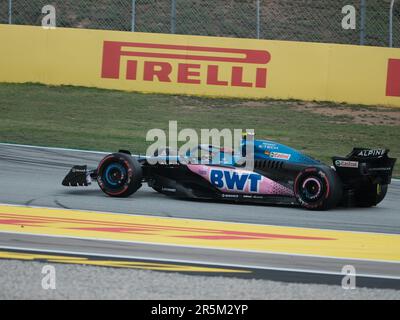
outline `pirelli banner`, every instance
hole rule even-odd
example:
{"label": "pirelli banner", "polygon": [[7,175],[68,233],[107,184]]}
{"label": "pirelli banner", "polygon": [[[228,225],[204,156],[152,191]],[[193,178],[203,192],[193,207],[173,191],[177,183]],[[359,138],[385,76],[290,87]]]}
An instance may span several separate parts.
{"label": "pirelli banner", "polygon": [[133,91],[235,97],[315,100],[366,104],[400,106],[400,49],[298,42],[156,34],[59,28],[55,29],[44,29],[40,27],[0,25],[0,82],[37,82],[54,85],[72,85]]}

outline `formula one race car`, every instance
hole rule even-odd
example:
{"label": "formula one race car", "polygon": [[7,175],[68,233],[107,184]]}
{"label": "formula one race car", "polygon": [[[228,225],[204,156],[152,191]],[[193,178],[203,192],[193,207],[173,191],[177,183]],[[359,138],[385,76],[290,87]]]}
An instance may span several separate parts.
{"label": "formula one race car", "polygon": [[[102,159],[96,169],[88,170],[87,166],[74,166],[61,183],[65,186],[87,186],[95,179],[103,192],[112,197],[128,197],[137,191],[144,182],[160,193],[181,198],[220,200],[239,202],[253,202],[271,204],[295,205],[314,210],[327,210],[339,205],[369,207],[377,205],[385,196],[391,180],[392,172],[396,159],[388,157],[389,150],[380,149],[355,148],[347,157],[333,157],[333,167],[328,166],[287,146],[272,141],[262,140],[252,140],[254,153],[252,170],[247,170],[244,164],[236,165],[233,151],[209,145],[199,145],[197,151],[206,149],[214,161],[209,164],[203,164],[193,161],[193,153],[188,153],[181,157],[167,148],[151,157],[135,156],[124,150],[108,155]],[[244,138],[241,143],[242,155],[249,142]]]}

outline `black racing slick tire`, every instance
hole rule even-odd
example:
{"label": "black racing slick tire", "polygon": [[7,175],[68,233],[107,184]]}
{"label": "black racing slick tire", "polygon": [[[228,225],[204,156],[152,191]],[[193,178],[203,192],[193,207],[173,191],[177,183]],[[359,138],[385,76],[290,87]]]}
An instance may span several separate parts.
{"label": "black racing slick tire", "polygon": [[371,207],[376,205],[380,203],[385,197],[388,189],[388,185],[372,184],[368,184],[361,187],[362,188],[356,190],[355,195],[356,205],[360,207]]}
{"label": "black racing slick tire", "polygon": [[328,167],[320,167],[310,167],[303,170],[296,177],[294,184],[294,194],[299,204],[303,207],[310,210],[326,210],[331,209],[337,206],[341,200],[343,191],[342,182],[334,170]]}
{"label": "black racing slick tire", "polygon": [[388,187],[387,183],[386,185],[378,185],[377,187],[378,193],[377,197],[377,201],[376,205],[380,203],[385,197],[387,193]]}
{"label": "black racing slick tire", "polygon": [[142,175],[142,168],[138,160],[130,155],[123,153],[114,153],[107,156],[101,160],[97,169],[97,181],[101,190],[106,194],[112,197],[127,197],[133,194],[141,187]]}

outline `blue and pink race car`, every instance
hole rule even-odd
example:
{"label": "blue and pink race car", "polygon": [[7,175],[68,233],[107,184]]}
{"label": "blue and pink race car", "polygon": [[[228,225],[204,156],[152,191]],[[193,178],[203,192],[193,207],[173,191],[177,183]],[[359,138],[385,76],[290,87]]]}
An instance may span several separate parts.
{"label": "blue and pink race car", "polygon": [[372,207],[382,201],[386,194],[396,159],[388,157],[389,150],[383,149],[354,148],[350,154],[345,157],[333,157],[333,166],[326,165],[294,149],[276,142],[265,140],[254,140],[250,142],[243,138],[241,145],[243,154],[249,146],[254,150],[253,165],[251,171],[243,164],[235,164],[233,151],[210,145],[198,145],[198,151],[206,152],[211,160],[207,165],[202,161],[193,161],[193,155],[189,153],[182,157],[167,149],[156,153],[153,157],[135,156],[124,150],[105,156],[96,169],[88,169],[86,165],[73,167],[61,183],[65,186],[87,186],[95,179],[104,193],[113,197],[128,197],[137,191],[144,182],[158,192],[170,196],[185,198],[239,202],[253,202],[269,204],[298,206],[314,210],[325,210],[340,206],[349,206]]}

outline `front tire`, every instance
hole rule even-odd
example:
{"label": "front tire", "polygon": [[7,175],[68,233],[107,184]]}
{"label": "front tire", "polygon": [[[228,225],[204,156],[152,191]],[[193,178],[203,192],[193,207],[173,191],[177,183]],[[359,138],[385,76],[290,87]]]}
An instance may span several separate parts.
{"label": "front tire", "polygon": [[106,194],[112,197],[127,197],[136,192],[141,187],[142,175],[142,169],[138,160],[130,155],[123,153],[115,153],[107,156],[100,162],[97,171],[97,181],[102,191]]}
{"label": "front tire", "polygon": [[296,177],[294,185],[294,193],[297,200],[302,207],[312,210],[327,210],[335,207],[340,201],[342,197],[342,185],[340,180],[335,171],[328,167],[310,167],[301,171]]}

